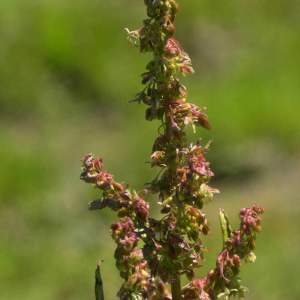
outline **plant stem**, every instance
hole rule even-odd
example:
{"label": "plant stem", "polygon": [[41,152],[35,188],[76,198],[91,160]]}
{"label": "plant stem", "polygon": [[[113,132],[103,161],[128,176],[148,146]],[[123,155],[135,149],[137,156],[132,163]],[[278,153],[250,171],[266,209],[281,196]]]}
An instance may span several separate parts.
{"label": "plant stem", "polygon": [[179,276],[178,280],[175,281],[171,283],[172,300],[180,300],[181,298],[181,283],[180,278]]}
{"label": "plant stem", "polygon": [[170,116],[170,112],[169,108],[165,108],[165,118],[166,132],[166,136],[169,137],[171,136],[171,125]]}

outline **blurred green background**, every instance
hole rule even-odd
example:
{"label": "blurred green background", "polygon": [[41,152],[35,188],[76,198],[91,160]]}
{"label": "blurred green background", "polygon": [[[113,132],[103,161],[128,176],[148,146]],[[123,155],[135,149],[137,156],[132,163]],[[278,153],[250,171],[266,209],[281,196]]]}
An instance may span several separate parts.
{"label": "blurred green background", "polygon": [[[114,244],[109,234],[110,224],[118,218],[110,211],[89,212],[86,207],[89,201],[101,197],[100,193],[79,180],[81,158],[91,152],[104,159],[104,169],[115,175],[115,181],[129,183],[136,190],[143,189],[143,184],[152,180],[158,170],[152,169],[144,162],[149,160],[152,145],[157,135],[158,122],[144,122],[145,105],[127,104],[142,87],[140,77],[152,54],[141,54],[127,43],[124,27],[134,30],[140,28],[146,16],[143,1],[57,0],[2,0],[0,4],[0,155],[1,159],[0,180],[1,207],[0,216],[0,299],[7,300],[42,300],[94,299],[94,271],[99,260],[106,260],[101,266],[106,300],[114,300],[121,283],[113,258]],[[216,138],[207,157],[215,176],[210,185],[222,191],[204,210],[211,223],[211,236],[203,238],[204,245],[214,248],[207,256],[207,264],[196,274],[203,277],[214,265],[214,258],[221,249],[221,240],[218,219],[218,207],[224,208],[231,219],[232,227],[238,228],[237,212],[241,207],[250,207],[255,203],[264,207],[263,229],[257,240],[257,263],[242,267],[243,284],[250,289],[248,300],[279,299],[291,300],[300,298],[299,271],[300,238],[299,199],[300,159],[299,150],[300,128],[299,116],[300,110],[300,9],[299,0],[261,0],[227,1],[192,0],[179,1],[180,9],[175,25],[177,29],[175,37],[191,57],[196,74],[181,80],[189,92],[188,101],[206,108],[212,127],[211,133],[201,129],[189,137],[193,142],[202,136],[204,146],[212,134]],[[150,195],[148,199],[152,204],[152,214],[157,215],[156,198]]]}

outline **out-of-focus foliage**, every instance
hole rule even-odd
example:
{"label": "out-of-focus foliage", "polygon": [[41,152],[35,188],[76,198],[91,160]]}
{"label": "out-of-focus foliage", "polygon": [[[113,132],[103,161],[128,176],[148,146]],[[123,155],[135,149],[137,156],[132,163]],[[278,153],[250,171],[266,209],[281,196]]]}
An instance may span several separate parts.
{"label": "out-of-focus foliage", "polygon": [[[142,26],[142,19],[146,17],[143,1],[113,1],[0,0],[0,118],[1,158],[0,185],[1,202],[0,219],[0,299],[45,300],[94,299],[94,271],[99,259],[105,259],[101,269],[106,299],[115,299],[120,280],[114,265],[113,252],[114,244],[109,235],[110,223],[117,218],[110,212],[87,212],[87,202],[102,196],[79,181],[80,165],[79,159],[91,152],[104,159],[104,168],[115,174],[116,180],[128,182],[139,191],[158,171],[143,163],[149,159],[152,145],[157,133],[158,122],[145,122],[143,106],[128,103],[141,88],[139,75],[144,71],[150,55],[141,53],[127,45],[125,27],[131,30]],[[297,282],[299,275],[299,182],[300,160],[298,152],[300,133],[299,113],[300,109],[299,67],[300,63],[300,7],[298,1],[268,0],[225,1],[191,0],[180,4],[175,37],[191,57],[196,74],[182,81],[189,91],[189,101],[201,106],[206,106],[212,129],[209,133],[199,129],[193,137],[193,142],[202,136],[204,146],[212,133],[216,138],[207,157],[215,174],[214,186],[222,191],[204,211],[212,224],[213,239],[206,238],[205,243],[214,250],[206,256],[212,263],[198,273],[199,277],[214,266],[213,258],[221,250],[217,208],[223,207],[232,221],[241,207],[250,206],[254,201],[265,208],[262,233],[257,242],[257,263],[249,266],[242,277],[252,293],[247,299],[298,299],[300,288]],[[149,197],[153,208],[157,199]],[[238,227],[238,219],[232,227]]]}

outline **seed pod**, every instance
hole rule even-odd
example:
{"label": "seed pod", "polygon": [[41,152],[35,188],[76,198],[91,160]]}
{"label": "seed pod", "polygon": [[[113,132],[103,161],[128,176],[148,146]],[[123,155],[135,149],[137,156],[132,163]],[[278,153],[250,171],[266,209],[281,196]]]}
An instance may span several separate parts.
{"label": "seed pod", "polygon": [[178,5],[176,1],[174,0],[170,0],[171,10],[171,14],[175,14],[174,15],[178,13],[179,6]]}

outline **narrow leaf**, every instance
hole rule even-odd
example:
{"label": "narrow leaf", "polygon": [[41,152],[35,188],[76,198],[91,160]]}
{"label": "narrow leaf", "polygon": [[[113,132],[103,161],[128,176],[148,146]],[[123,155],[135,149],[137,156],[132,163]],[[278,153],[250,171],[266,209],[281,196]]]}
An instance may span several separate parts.
{"label": "narrow leaf", "polygon": [[229,220],[224,210],[220,208],[219,216],[220,220],[222,233],[223,239],[223,246],[227,240],[227,239],[231,237],[232,232],[231,228],[229,224]]}
{"label": "narrow leaf", "polygon": [[96,300],[104,300],[103,285],[103,284],[100,272],[100,265],[103,261],[102,259],[98,264],[95,273],[95,292]]}
{"label": "narrow leaf", "polygon": [[209,148],[213,142],[214,138],[212,135],[211,138],[207,144],[204,148]]}

